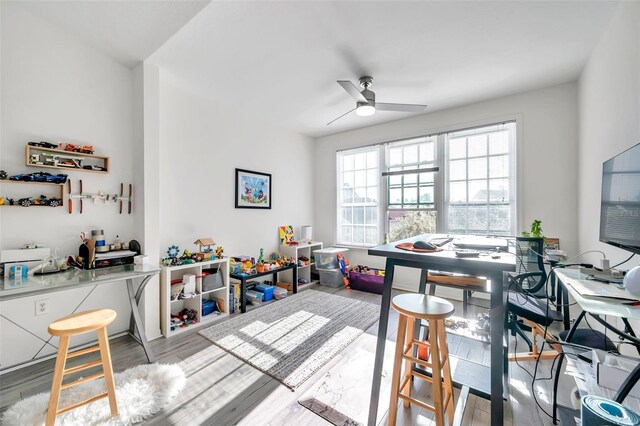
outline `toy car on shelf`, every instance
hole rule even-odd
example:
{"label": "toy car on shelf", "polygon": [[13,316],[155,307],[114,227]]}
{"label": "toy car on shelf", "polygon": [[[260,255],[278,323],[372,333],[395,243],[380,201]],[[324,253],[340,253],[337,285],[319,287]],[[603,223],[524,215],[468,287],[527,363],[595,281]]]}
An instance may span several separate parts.
{"label": "toy car on shelf", "polygon": [[48,198],[44,195],[42,195],[38,198],[34,199],[30,197],[19,199],[16,203],[24,207],[28,207],[32,205],[39,206],[45,206],[56,207],[61,206],[62,200],[58,198]]}
{"label": "toy car on shelf", "polygon": [[49,143],[44,141],[39,141],[41,142],[28,142],[28,145],[38,147],[40,147],[52,149],[56,149],[58,148],[58,144]]}
{"label": "toy car on shelf", "polygon": [[93,165],[85,165],[81,168],[88,170],[99,171],[106,171],[106,168],[101,166]]}
{"label": "toy car on shelf", "polygon": [[66,144],[64,148],[65,151],[82,153],[87,154],[92,154],[94,153],[94,149],[92,145],[82,145]]}
{"label": "toy car on shelf", "polygon": [[34,172],[36,173],[24,174],[20,174],[10,177],[10,180],[22,181],[31,182],[44,182],[62,184],[66,183],[67,179],[67,174],[61,174],[53,175],[49,173],[43,172]]}

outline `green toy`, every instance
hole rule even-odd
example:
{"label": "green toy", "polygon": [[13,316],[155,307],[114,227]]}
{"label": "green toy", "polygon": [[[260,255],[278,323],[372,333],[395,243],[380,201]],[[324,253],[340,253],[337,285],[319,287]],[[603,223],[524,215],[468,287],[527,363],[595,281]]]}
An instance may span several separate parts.
{"label": "green toy", "polygon": [[259,257],[257,261],[257,263],[264,263],[264,250],[265,249],[261,248]]}

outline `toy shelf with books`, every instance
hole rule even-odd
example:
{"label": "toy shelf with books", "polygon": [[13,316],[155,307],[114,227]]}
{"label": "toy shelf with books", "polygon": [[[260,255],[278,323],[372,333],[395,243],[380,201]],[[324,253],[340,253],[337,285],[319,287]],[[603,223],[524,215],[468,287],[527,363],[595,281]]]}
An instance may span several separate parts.
{"label": "toy shelf with books", "polygon": [[[298,245],[281,245],[279,249],[280,253],[286,256],[295,258],[298,262],[298,268],[297,272],[299,284],[299,289],[304,288],[307,284],[312,282],[312,269],[315,269],[315,264],[314,251],[319,250],[323,248],[323,242],[312,241],[307,243],[300,242]],[[288,283],[292,283],[292,271],[286,271],[281,274],[280,280]],[[300,260],[302,260],[302,265]]]}
{"label": "toy shelf with books", "polygon": [[162,267],[161,278],[161,326],[162,334],[167,338],[212,322],[229,315],[228,297],[229,291],[229,263],[228,258],[223,258],[183,265]]}

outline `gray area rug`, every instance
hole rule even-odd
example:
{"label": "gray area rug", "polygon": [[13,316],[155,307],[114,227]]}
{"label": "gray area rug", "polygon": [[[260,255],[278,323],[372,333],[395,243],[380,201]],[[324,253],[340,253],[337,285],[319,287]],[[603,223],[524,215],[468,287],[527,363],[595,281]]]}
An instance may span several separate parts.
{"label": "gray area rug", "polygon": [[302,292],[212,326],[198,333],[217,345],[284,384],[292,389],[300,385],[378,320],[379,316],[379,306],[353,299],[309,289]]}

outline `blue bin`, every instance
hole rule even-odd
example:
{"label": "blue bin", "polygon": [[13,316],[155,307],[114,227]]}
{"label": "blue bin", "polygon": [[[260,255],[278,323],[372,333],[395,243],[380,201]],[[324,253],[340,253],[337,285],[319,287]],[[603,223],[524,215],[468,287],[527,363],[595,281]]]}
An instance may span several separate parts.
{"label": "blue bin", "polygon": [[256,290],[263,293],[264,294],[263,301],[269,301],[273,299],[274,287],[274,286],[267,285],[263,284],[259,284],[255,286]]}
{"label": "blue bin", "polygon": [[217,310],[217,305],[215,301],[213,300],[203,299],[202,304],[202,316],[206,316],[212,313]]}

